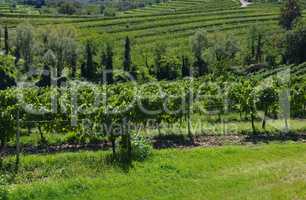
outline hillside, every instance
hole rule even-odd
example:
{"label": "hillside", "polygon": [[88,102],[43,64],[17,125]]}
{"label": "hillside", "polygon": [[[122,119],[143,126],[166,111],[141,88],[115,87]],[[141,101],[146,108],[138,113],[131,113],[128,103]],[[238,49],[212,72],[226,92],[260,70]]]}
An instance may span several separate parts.
{"label": "hillside", "polygon": [[[113,40],[117,49],[116,54],[122,54],[122,46],[124,38],[127,36],[131,37],[133,41],[133,56],[137,64],[144,65],[144,55],[151,55],[152,49],[156,44],[165,42],[170,49],[174,52],[178,52],[184,49],[190,49],[188,44],[190,36],[200,29],[204,29],[211,33],[229,33],[235,36],[242,42],[248,29],[251,25],[257,24],[266,27],[267,31],[277,32],[279,29],[278,25],[279,5],[270,3],[254,3],[242,9],[240,2],[231,0],[218,0],[214,1],[208,0],[176,0],[165,3],[162,3],[147,7],[118,13],[117,17],[108,17],[104,18],[91,16],[63,16],[27,15],[23,15],[11,13],[3,13],[1,23],[13,27],[22,22],[27,21],[34,25],[59,24],[73,25],[80,31],[79,36],[80,40],[84,41],[89,38],[93,38],[97,41]],[[117,58],[116,66],[120,64],[120,58]]]}
{"label": "hillside", "polygon": [[245,200],[298,200],[306,199],[305,169],[306,149],[306,14],[305,5],[297,0],[285,0],[281,2],[256,0],[249,2],[242,0],[163,0],[91,1],[86,2],[53,0],[27,0],[17,3],[10,0],[0,0],[0,200],[59,200],[144,199]]}

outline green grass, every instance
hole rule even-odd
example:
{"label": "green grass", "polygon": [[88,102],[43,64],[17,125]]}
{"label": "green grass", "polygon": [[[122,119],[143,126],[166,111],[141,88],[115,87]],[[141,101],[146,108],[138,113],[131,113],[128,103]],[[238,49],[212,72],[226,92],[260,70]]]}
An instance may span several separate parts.
{"label": "green grass", "polygon": [[117,167],[110,166],[104,161],[108,152],[93,152],[65,153],[50,155],[35,155],[22,157],[22,164],[14,184],[10,185],[9,196],[11,200],[60,199],[86,199],[90,200],[101,199],[168,199],[194,199],[198,200],[213,199],[265,199],[270,200],[289,199],[306,199],[306,167],[305,163],[306,157],[306,145],[299,143],[287,143],[285,144],[276,144],[249,146],[232,146],[209,148],[179,149],[171,149],[155,151],[149,160],[142,162],[135,162],[133,167],[128,171],[124,171]]}

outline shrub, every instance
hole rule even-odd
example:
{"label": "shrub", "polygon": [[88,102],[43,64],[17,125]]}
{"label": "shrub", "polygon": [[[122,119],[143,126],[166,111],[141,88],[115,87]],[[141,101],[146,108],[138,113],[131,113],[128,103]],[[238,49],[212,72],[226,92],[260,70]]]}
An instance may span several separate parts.
{"label": "shrub", "polygon": [[0,175],[0,200],[8,200],[8,191],[7,186],[8,184],[5,177],[2,175]]}
{"label": "shrub", "polygon": [[70,132],[66,135],[65,140],[66,141],[70,144],[78,144],[80,141],[80,136],[75,132]]}
{"label": "shrub", "polygon": [[150,143],[147,139],[142,136],[138,134],[133,134],[132,137],[132,142],[131,140],[132,146],[132,154],[133,160],[143,161],[144,160],[152,153],[152,147]]}
{"label": "shrub", "polygon": [[112,17],[116,16],[116,10],[114,8],[110,7],[106,7],[104,10],[104,16]]}

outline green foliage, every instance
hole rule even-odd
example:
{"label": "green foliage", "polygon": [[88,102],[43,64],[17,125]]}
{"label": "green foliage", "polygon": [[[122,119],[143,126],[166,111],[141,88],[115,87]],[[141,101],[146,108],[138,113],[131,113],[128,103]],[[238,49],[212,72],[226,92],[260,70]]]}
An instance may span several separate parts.
{"label": "green foliage", "polygon": [[131,144],[132,146],[132,156],[134,160],[137,160],[142,161],[149,157],[151,154],[153,149],[151,144],[146,138],[139,134],[132,134]]}
{"label": "green foliage", "polygon": [[85,62],[83,67],[81,71],[81,74],[82,78],[86,78],[84,79],[90,81],[95,81],[96,77],[96,66],[95,66],[93,58],[94,54],[94,50],[93,45],[91,41],[89,41],[86,43],[85,52]]}
{"label": "green foliage", "polygon": [[263,51],[266,40],[266,35],[264,31],[264,28],[259,25],[255,25],[251,26],[248,32],[247,41],[247,52],[245,53],[244,64],[250,65],[251,64],[257,63],[261,63],[262,61],[263,56],[265,52]]}
{"label": "green foliage", "polygon": [[16,48],[24,60],[24,69],[27,73],[29,69],[29,68],[32,63],[33,57],[34,40],[33,35],[34,34],[33,31],[34,28],[29,23],[25,24],[19,24],[16,30]]}
{"label": "green foliage", "polygon": [[278,94],[274,87],[267,87],[262,89],[257,93],[259,93],[258,96],[259,96],[258,107],[263,110],[267,110],[271,107],[278,102]]}
{"label": "green foliage", "polygon": [[192,51],[194,55],[195,60],[194,65],[197,69],[198,75],[201,76],[208,72],[208,68],[207,64],[204,59],[203,56],[204,51],[209,47],[207,35],[207,32],[202,30],[201,30],[199,31],[198,31],[191,37],[190,42]]}
{"label": "green foliage", "polygon": [[16,77],[16,69],[14,65],[14,58],[10,56],[1,56],[0,54],[0,90],[2,90],[16,85],[15,80],[14,80]]}
{"label": "green foliage", "polygon": [[15,130],[16,119],[16,115],[17,111],[19,108],[17,103],[16,94],[12,94],[13,90],[9,89],[5,90],[0,90],[0,141],[0,149],[2,149],[13,135]]}
{"label": "green foliage", "polygon": [[9,43],[9,34],[7,24],[4,29],[4,46],[5,54],[8,55],[9,53],[10,48]]}
{"label": "green foliage", "polygon": [[80,135],[78,133],[74,132],[69,132],[65,137],[65,141],[66,141],[70,144],[79,144],[81,140],[80,137]]}
{"label": "green foliage", "polygon": [[58,10],[59,13],[69,15],[75,14],[81,6],[80,3],[76,2],[63,2],[61,3],[60,4]]}
{"label": "green foliage", "polygon": [[131,62],[131,46],[129,37],[126,37],[125,41],[124,50],[124,56],[123,67],[124,71],[129,72],[130,72],[132,63]]}
{"label": "green foliage", "polygon": [[196,58],[201,57],[202,57],[203,52],[207,47],[208,49],[208,43],[207,32],[202,30],[198,31],[197,31],[194,36],[192,36],[190,40],[192,52],[193,52]]}
{"label": "green foliage", "polygon": [[306,49],[306,25],[305,25],[301,23],[296,26],[293,30],[287,32],[285,36],[284,40],[282,44],[283,45],[285,50],[284,54],[286,59],[288,63],[292,63],[299,64],[306,61],[306,57],[305,53]]}
{"label": "green foliage", "polygon": [[163,56],[161,60],[160,61],[160,68],[158,69],[157,76],[159,80],[172,80],[176,79],[181,76],[179,75],[181,74],[180,70],[181,64],[180,66],[180,61],[176,56],[172,55],[166,55],[168,56]]}
{"label": "green foliage", "polygon": [[6,180],[6,177],[2,175],[0,175],[0,200],[8,200],[8,194],[9,196],[8,188],[8,184]]}
{"label": "green foliage", "polygon": [[112,7],[106,7],[103,11],[104,16],[110,17],[114,17],[116,14],[116,9]]}
{"label": "green foliage", "polygon": [[67,25],[68,26],[58,25],[52,26],[47,26],[39,32],[40,40],[36,40],[37,45],[41,47],[40,51],[42,51],[42,62],[52,68],[56,68],[57,72],[58,73],[53,76],[62,77],[62,72],[66,67],[71,71],[72,77],[76,77],[77,53],[78,45],[76,41],[77,33],[76,29],[74,27]]}
{"label": "green foliage", "polygon": [[292,28],[297,19],[302,16],[298,0],[285,0],[285,2],[282,8],[281,9],[281,13],[280,20],[279,22],[282,27],[288,30]]}

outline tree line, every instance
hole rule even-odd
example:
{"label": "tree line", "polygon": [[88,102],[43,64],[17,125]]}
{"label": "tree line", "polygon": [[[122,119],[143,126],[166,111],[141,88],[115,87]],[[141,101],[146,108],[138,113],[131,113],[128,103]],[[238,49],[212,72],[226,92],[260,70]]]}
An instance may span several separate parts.
{"label": "tree line", "polygon": [[[181,52],[171,52],[165,43],[157,41],[155,46],[151,51],[151,57],[145,56],[144,63],[136,65],[133,55],[133,39],[127,36],[122,44],[123,54],[119,56],[122,61],[120,66],[114,66],[115,52],[116,47],[109,39],[102,44],[90,39],[79,43],[77,30],[68,26],[51,26],[37,29],[29,24],[19,25],[16,29],[16,34],[11,33],[7,26],[1,29],[0,38],[3,37],[0,47],[5,55],[12,54],[15,58],[15,69],[23,73],[32,70],[43,70],[44,72],[37,84],[42,87],[51,85],[51,78],[47,71],[57,70],[55,76],[63,81],[69,78],[76,79],[83,79],[96,83],[103,82],[110,83],[126,81],[129,77],[125,77],[125,72],[137,81],[144,82],[151,80],[174,80],[190,76],[198,77],[211,73],[221,74],[233,66],[242,65],[247,70],[252,66],[272,68],[282,64],[298,64],[306,61],[304,52],[306,48],[306,39],[304,34],[306,27],[301,21],[301,12],[298,3],[294,0],[287,0],[281,9],[280,24],[286,31],[282,34],[278,33],[272,34],[267,33],[265,27],[258,24],[251,26],[247,33],[246,42],[242,44],[232,35],[213,34],[212,36],[204,30],[199,30],[191,37],[189,42],[190,50]],[[121,69],[121,73],[114,72]]]}

